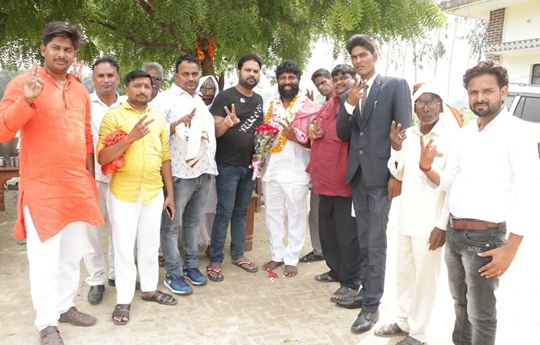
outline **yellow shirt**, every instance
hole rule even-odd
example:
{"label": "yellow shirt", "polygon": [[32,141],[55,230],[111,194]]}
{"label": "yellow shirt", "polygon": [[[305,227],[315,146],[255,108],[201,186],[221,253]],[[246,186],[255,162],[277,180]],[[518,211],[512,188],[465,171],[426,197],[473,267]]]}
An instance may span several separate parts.
{"label": "yellow shirt", "polygon": [[104,117],[99,130],[99,138],[96,150],[97,156],[104,147],[103,142],[108,134],[120,128],[128,133],[132,130],[142,116],[148,115],[146,122],[152,118],[155,120],[149,125],[150,132],[142,138],[133,142],[127,150],[125,158],[125,165],[119,168],[113,174],[109,187],[111,192],[117,199],[128,202],[135,202],[140,191],[142,204],[146,204],[152,201],[161,192],[163,185],[161,173],[162,162],[170,159],[168,145],[169,141],[166,124],[163,116],[148,107],[141,113],[131,107],[130,103],[125,103],[109,111]]}

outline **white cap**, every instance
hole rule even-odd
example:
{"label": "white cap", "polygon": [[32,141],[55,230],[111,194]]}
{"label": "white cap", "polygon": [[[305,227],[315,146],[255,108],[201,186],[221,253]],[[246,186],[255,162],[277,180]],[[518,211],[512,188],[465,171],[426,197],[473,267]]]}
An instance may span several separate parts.
{"label": "white cap", "polygon": [[413,94],[413,103],[423,94],[427,93],[431,93],[436,95],[441,98],[442,104],[443,112],[440,117],[448,125],[460,127],[460,124],[453,113],[442,94],[438,85],[434,83],[421,83],[421,85]]}

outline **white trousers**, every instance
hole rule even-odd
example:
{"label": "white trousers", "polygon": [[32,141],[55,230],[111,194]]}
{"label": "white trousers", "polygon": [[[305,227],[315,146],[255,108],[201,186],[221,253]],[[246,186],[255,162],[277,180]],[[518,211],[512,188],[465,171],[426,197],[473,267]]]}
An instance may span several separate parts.
{"label": "white trousers", "polygon": [[[278,262],[283,262],[287,265],[296,266],[298,263],[300,253],[304,245],[307,222],[307,196],[309,189],[309,185],[296,185],[274,181],[263,182],[263,193],[265,200],[266,225],[269,233],[269,238],[272,256],[272,260]],[[288,237],[287,246],[284,245],[283,240],[285,236],[285,226],[284,221],[285,207],[287,207],[288,213]]]}
{"label": "white trousers", "polygon": [[[162,192],[150,203],[143,205],[140,199],[140,192],[136,202],[127,202],[117,199],[108,189],[106,199],[109,218],[113,230],[114,258],[116,277],[117,304],[130,304],[134,296],[137,271],[138,266],[141,288],[142,292],[156,291],[159,273],[158,258],[158,252],[160,241],[160,226],[164,197]],[[134,243],[137,243],[137,267],[133,254]]]}
{"label": "white trousers", "polygon": [[61,313],[65,312],[74,305],[73,300],[76,295],[79,286],[80,268],[80,262],[84,252],[85,239],[88,224],[83,222],[70,223],[56,235],[42,243],[39,238],[28,207],[24,206],[23,213],[27,235],[27,252],[29,263],[29,270],[31,293],[34,308],[37,314],[34,324],[40,331],[49,326],[56,326]]}
{"label": "white trousers", "polygon": [[441,247],[434,251],[429,251],[428,239],[406,236],[399,231],[397,241],[397,294],[399,307],[398,320],[398,324],[401,329],[407,332],[416,339],[423,342],[427,341],[426,331],[428,327],[436,296],[437,285],[440,269],[442,252]]}
{"label": "white trousers", "polygon": [[87,269],[88,275],[85,281],[89,286],[104,285],[107,279],[106,274],[107,265],[103,251],[102,242],[102,238],[104,229],[107,228],[108,238],[108,255],[109,269],[108,278],[115,280],[114,259],[114,250],[112,238],[112,228],[107,216],[106,195],[108,188],[108,183],[96,181],[98,189],[99,195],[98,203],[101,213],[105,220],[105,224],[101,226],[89,226],[87,233],[87,242],[85,247],[84,260]]}

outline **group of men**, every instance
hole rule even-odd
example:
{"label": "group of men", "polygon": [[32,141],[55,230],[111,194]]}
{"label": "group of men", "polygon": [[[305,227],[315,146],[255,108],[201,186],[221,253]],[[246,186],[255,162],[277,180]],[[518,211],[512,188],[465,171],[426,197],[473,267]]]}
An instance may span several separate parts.
{"label": "group of men", "polygon": [[[284,276],[296,276],[308,220],[307,197],[311,186],[311,210],[321,246],[302,261],[324,258],[331,271],[315,276],[316,281],[341,283],[329,300],[343,308],[363,308],[350,329],[358,334],[370,330],[379,319],[379,305],[384,292],[387,243],[386,230],[391,200],[401,194],[398,227],[398,255],[397,286],[400,311],[396,322],[374,330],[377,336],[404,336],[399,345],[427,344],[426,331],[433,306],[443,244],[456,313],[454,344],[495,344],[496,312],[494,290],[511,263],[528,228],[535,224],[530,201],[538,190],[538,157],[534,137],[501,105],[508,92],[507,70],[492,61],[483,61],[465,73],[463,82],[477,120],[459,131],[461,121],[451,115],[440,92],[431,84],[418,85],[412,96],[406,80],[382,76],[375,71],[378,58],[375,42],[368,35],[355,35],[346,42],[352,65],[339,64],[330,72],[320,70],[311,78],[326,99],[323,105],[312,102],[313,95],[298,88],[302,72],[295,62],[286,59],[276,69],[278,91],[264,114],[262,97],[252,90],[260,80],[261,60],[253,53],[240,58],[237,70],[238,84],[218,94],[216,79],[200,83],[198,59],[188,55],[181,56],[174,65],[174,82],[168,90],[161,90],[163,67],[153,62],[125,75],[124,98],[116,93],[120,80],[118,63],[112,58],[100,58],[92,65],[95,93],[89,95],[77,78],[67,72],[74,62],[81,37],[77,29],[61,21],[46,24],[42,37],[43,68],[35,62],[30,70],[11,81],[0,104],[0,140],[7,140],[21,132],[21,163],[16,238],[27,238],[31,293],[42,344],[64,344],[57,327],[58,322],[91,327],[97,319],[76,309],[73,302],[79,281],[79,263],[83,253],[88,270],[89,300],[93,305],[101,302],[107,277],[105,260],[101,246],[104,218],[110,222],[108,284],[117,288],[117,302],[111,318],[115,324],[127,325],[135,290],[139,288],[142,299],[168,306],[177,305],[175,297],[157,290],[159,273],[158,256],[161,247],[166,272],[164,285],[175,294],[192,294],[192,285],[203,285],[208,281],[198,268],[198,247],[201,223],[215,181],[215,216],[211,228],[207,278],[215,282],[223,281],[223,251],[230,223],[232,264],[254,274],[259,268],[244,255],[246,213],[254,186],[252,163],[256,127],[264,122],[280,130],[267,156],[262,175],[271,258],[262,268],[271,272],[284,264]],[[288,238],[285,246],[284,208],[288,211]],[[184,255],[181,259],[177,239],[181,228]],[[412,108],[419,122],[411,127]],[[62,160],[56,159],[59,146],[63,151]],[[511,230],[506,243],[507,220]]]}

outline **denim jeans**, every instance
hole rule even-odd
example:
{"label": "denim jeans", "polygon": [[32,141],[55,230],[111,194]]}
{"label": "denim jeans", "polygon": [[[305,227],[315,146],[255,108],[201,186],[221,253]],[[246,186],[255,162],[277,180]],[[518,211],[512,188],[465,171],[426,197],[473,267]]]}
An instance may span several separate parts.
{"label": "denim jeans", "polygon": [[216,214],[212,230],[210,249],[210,263],[222,263],[224,258],[223,251],[227,234],[229,223],[231,224],[231,238],[230,253],[232,260],[238,260],[244,256],[244,251],[247,211],[255,183],[252,179],[252,170],[244,166],[222,165],[218,165],[218,175],[216,176],[217,204]]}
{"label": "denim jeans", "polygon": [[203,174],[197,178],[187,179],[173,177],[173,185],[176,213],[175,218],[171,221],[165,211],[162,214],[161,231],[161,245],[163,256],[165,260],[165,268],[168,273],[175,277],[179,277],[183,276],[183,272],[178,245],[178,231],[182,227],[182,243],[185,254],[183,259],[185,268],[197,268],[198,264],[198,247],[199,225],[202,213],[208,198],[211,178],[209,174]]}
{"label": "denim jeans", "polygon": [[492,228],[483,231],[473,230],[457,230],[448,225],[446,237],[445,260],[447,265],[449,286],[454,302],[456,318],[454,329],[452,336],[455,345],[495,345],[497,323],[496,312],[496,298],[494,293],[499,284],[499,278],[495,277],[491,278],[482,277],[478,271],[483,266],[491,261],[492,257],[482,258],[476,254],[503,246],[506,242],[506,227]]}

